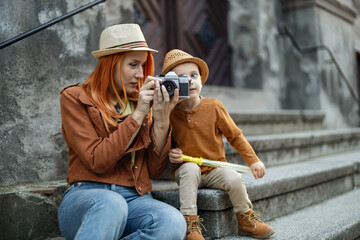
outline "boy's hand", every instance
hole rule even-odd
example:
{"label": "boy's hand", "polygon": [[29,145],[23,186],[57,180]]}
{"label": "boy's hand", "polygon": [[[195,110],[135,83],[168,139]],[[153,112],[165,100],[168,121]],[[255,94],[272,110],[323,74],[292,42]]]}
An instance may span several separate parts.
{"label": "boy's hand", "polygon": [[264,176],[266,171],[265,170],[265,166],[260,160],[259,162],[253,163],[250,167],[255,178],[255,179],[262,178]]}
{"label": "boy's hand", "polygon": [[181,163],[183,162],[183,158],[181,157],[182,151],[182,150],[178,148],[173,148],[175,149],[171,149],[169,153],[169,158],[170,162],[176,164]]}

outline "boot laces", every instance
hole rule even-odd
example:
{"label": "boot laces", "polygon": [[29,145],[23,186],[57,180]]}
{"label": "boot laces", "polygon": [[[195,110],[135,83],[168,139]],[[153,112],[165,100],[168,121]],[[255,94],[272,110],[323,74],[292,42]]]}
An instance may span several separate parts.
{"label": "boot laces", "polygon": [[198,231],[201,232],[202,228],[206,231],[206,229],[204,225],[201,223],[204,221],[203,218],[197,218],[194,220],[188,220],[188,224],[187,229],[188,232]]}
{"label": "boot laces", "polygon": [[248,222],[253,225],[254,224],[259,221],[259,222],[263,222],[258,218],[260,217],[260,213],[255,211],[251,212],[250,214],[246,215],[243,216],[243,220],[247,221]]}

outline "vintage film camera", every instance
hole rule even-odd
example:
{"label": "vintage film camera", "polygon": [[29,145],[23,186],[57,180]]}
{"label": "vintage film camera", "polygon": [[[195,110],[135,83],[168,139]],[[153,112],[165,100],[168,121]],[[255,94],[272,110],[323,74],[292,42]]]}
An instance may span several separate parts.
{"label": "vintage film camera", "polygon": [[155,76],[163,81],[160,84],[161,86],[164,85],[170,97],[173,97],[174,93],[174,91],[177,87],[179,90],[179,97],[182,98],[189,98],[189,85],[190,85],[188,76],[184,75],[180,77],[179,77],[175,72],[171,71],[165,75],[161,74],[160,76]]}

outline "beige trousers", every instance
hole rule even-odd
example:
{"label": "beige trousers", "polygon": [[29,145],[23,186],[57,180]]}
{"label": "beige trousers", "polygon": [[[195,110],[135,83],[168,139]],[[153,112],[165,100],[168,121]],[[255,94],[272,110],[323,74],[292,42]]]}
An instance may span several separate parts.
{"label": "beige trousers", "polygon": [[243,179],[240,173],[230,169],[220,168],[216,168],[209,173],[201,175],[200,168],[196,163],[188,162],[181,165],[175,172],[175,177],[179,186],[180,204],[180,212],[184,215],[197,215],[197,192],[199,188],[205,188],[220,189],[227,192],[232,203],[235,213],[242,213],[252,208],[252,204],[249,199],[248,196]]}

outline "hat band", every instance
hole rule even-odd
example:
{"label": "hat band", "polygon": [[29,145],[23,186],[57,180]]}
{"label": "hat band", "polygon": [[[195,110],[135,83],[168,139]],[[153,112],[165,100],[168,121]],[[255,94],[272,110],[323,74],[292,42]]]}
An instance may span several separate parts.
{"label": "hat band", "polygon": [[144,41],[136,41],[138,42],[134,42],[123,44],[110,47],[109,47],[106,49],[117,48],[132,49],[142,47],[148,47],[147,43]]}

